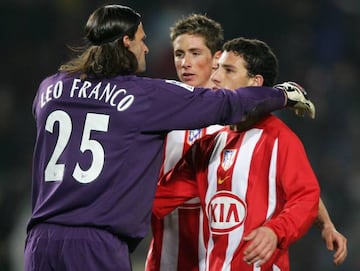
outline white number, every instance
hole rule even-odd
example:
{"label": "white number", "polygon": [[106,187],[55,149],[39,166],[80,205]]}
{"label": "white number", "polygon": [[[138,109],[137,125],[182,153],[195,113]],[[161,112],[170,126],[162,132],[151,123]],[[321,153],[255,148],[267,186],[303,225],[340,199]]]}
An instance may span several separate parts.
{"label": "white number", "polygon": [[101,131],[105,132],[108,130],[109,116],[107,115],[101,115],[92,113],[88,113],[85,122],[81,144],[80,149],[83,153],[87,150],[91,151],[93,155],[93,161],[89,169],[84,171],[80,167],[78,162],[73,173],[73,177],[77,180],[82,183],[88,183],[92,181],[98,177],[103,167],[104,163],[104,150],[102,146],[98,141],[90,139],[91,130]]}
{"label": "white number", "polygon": [[56,163],[66,146],[69,140],[71,134],[72,128],[72,123],[70,118],[66,112],[60,111],[54,111],[49,115],[47,119],[45,128],[48,132],[53,133],[53,130],[55,122],[59,122],[59,136],[53,153],[51,157],[45,170],[45,181],[61,181],[63,178],[65,166],[64,164],[58,164]]}
{"label": "white number", "polygon": [[[92,154],[92,162],[90,166],[87,170],[82,170],[78,162],[76,165],[72,175],[79,183],[89,183],[95,180],[100,174],[103,168],[105,152],[102,146],[97,140],[90,139],[91,131],[97,131],[108,132],[109,115],[104,115],[92,113],[88,113],[85,121],[80,148],[80,152],[90,151]],[[48,116],[45,127],[48,132],[53,133],[53,127],[57,121],[59,124],[59,134],[54,151],[45,169],[45,181],[62,181],[64,176],[65,164],[61,164],[57,163],[59,158],[68,144],[72,130],[72,122],[70,116],[64,111],[57,110],[53,112]]]}

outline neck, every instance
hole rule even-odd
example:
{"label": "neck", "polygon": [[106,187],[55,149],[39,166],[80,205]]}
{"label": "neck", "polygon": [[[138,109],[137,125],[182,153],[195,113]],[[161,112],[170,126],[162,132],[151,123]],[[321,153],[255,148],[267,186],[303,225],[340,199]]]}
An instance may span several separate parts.
{"label": "neck", "polygon": [[256,123],[262,119],[264,117],[253,117],[246,120],[233,125],[230,125],[230,129],[234,131],[239,132],[245,131],[249,129]]}

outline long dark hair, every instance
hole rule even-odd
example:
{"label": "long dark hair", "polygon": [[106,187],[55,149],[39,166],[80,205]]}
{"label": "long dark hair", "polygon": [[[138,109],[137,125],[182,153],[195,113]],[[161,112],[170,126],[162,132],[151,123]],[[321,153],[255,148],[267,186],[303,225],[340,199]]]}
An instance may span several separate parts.
{"label": "long dark hair", "polygon": [[85,33],[86,45],[81,48],[70,48],[80,55],[60,66],[59,71],[71,73],[80,73],[80,78],[85,79],[91,74],[99,78],[107,77],[112,77],[118,75],[126,75],[135,73],[138,67],[138,63],[135,55],[124,46],[122,39],[126,34],[132,41],[140,23],[140,14],[128,7],[120,5],[105,5],[94,11],[90,16],[85,27]]}

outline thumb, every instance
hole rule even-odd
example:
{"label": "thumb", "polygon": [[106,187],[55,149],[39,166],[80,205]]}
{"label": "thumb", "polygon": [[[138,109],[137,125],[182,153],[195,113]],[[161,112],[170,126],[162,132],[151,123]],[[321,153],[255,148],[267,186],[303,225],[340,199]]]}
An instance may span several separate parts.
{"label": "thumb", "polygon": [[326,245],[328,250],[333,251],[334,249],[334,245],[332,241],[333,240],[326,240]]}
{"label": "thumb", "polygon": [[246,241],[247,241],[251,240],[255,238],[256,233],[254,230],[252,231],[247,235],[242,239]]}

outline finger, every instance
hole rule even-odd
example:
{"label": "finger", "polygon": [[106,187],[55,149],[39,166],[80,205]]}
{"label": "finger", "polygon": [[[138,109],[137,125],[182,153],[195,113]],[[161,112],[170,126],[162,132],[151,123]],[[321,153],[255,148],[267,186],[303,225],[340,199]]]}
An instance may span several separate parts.
{"label": "finger", "polygon": [[259,267],[267,262],[271,257],[273,253],[272,251],[268,251],[263,257],[259,259],[260,260],[256,262],[256,266]]}
{"label": "finger", "polygon": [[335,265],[339,265],[343,263],[345,260],[347,256],[347,252],[346,245],[344,244],[345,245],[340,248],[338,248],[333,256],[333,261]]}
{"label": "finger", "polygon": [[250,248],[249,248],[245,251],[244,252],[244,260],[247,262],[253,263],[258,260],[258,258],[260,254],[263,249],[261,245],[260,244],[256,244],[258,245],[255,245]]}
{"label": "finger", "polygon": [[256,235],[255,231],[250,232],[247,236],[246,235],[243,239],[243,240],[248,241],[254,239]]}
{"label": "finger", "polygon": [[345,260],[347,256],[347,253],[342,253],[338,255],[337,256],[336,258],[335,256],[333,261],[336,266],[341,265]]}
{"label": "finger", "polygon": [[266,262],[271,256],[275,249],[272,249],[272,246],[269,244],[271,243],[263,243],[257,247],[256,250],[253,251],[244,257],[245,262],[250,263],[250,264],[253,263],[260,266],[262,264]]}
{"label": "finger", "polygon": [[332,239],[330,238],[328,238],[325,240],[326,244],[328,250],[333,251],[334,249],[334,244]]}
{"label": "finger", "polygon": [[254,252],[260,244],[261,240],[260,240],[256,238],[254,238],[254,240],[253,238],[246,249],[245,248],[244,255],[249,255],[250,259],[252,256],[252,254],[254,254]]}
{"label": "finger", "polygon": [[257,245],[253,247],[253,249],[247,251],[244,258],[246,262],[254,263],[259,260],[263,259],[271,250],[271,244],[270,242],[263,239],[258,238],[259,242],[256,243]]}

